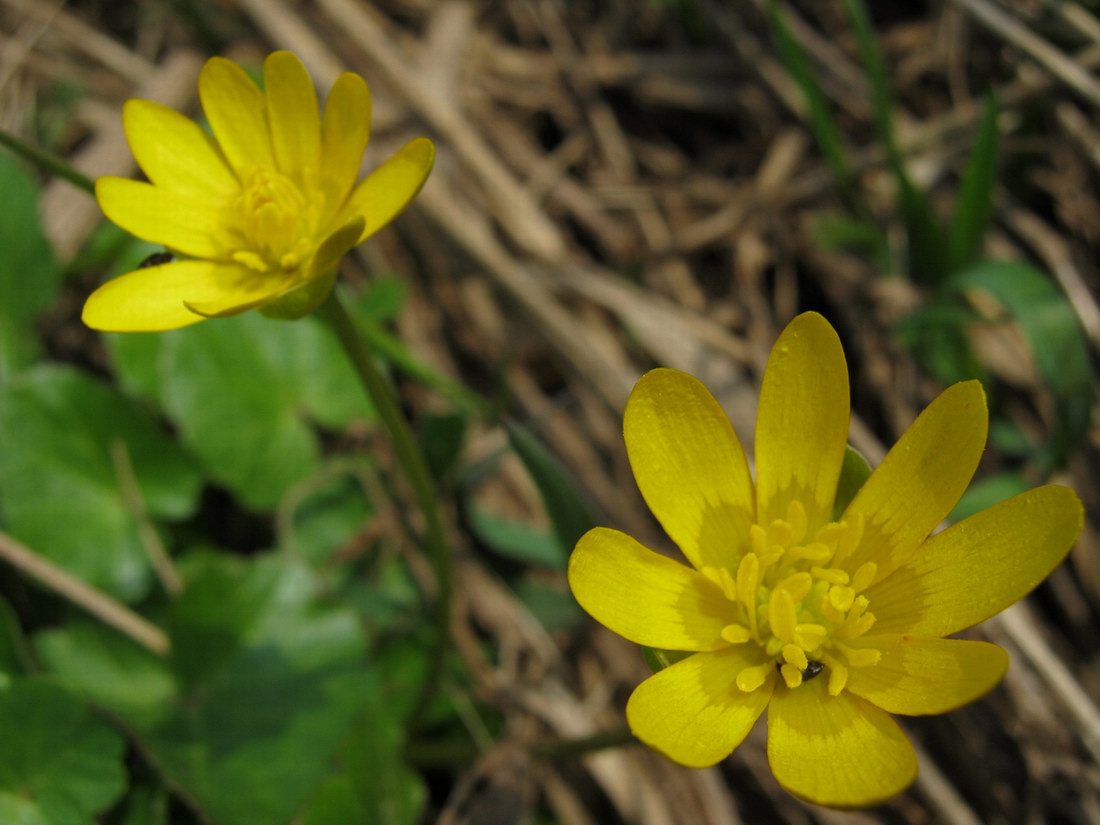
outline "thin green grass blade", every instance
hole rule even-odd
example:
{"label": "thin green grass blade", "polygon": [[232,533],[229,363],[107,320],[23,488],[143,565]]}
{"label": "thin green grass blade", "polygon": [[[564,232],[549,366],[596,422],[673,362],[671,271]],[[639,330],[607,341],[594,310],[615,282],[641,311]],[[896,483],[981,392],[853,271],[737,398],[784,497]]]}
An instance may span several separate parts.
{"label": "thin green grass blade", "polygon": [[987,99],[977,136],[964,172],[951,226],[950,257],[952,271],[956,271],[973,262],[980,253],[983,236],[991,214],[999,139],[997,124],[999,107],[995,97],[991,94]]}

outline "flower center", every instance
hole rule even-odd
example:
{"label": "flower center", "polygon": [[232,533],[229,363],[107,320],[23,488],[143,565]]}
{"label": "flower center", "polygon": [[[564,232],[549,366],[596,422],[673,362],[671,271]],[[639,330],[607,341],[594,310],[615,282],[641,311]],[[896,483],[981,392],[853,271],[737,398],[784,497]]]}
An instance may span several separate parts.
{"label": "flower center", "polygon": [[723,629],[722,637],[731,644],[755,643],[761,647],[771,661],[742,670],[736,677],[737,686],[748,693],[763,685],[771,671],[776,667],[791,690],[827,670],[829,694],[838,695],[846,684],[850,668],[876,664],[882,656],[877,649],[861,647],[858,640],[872,627],[876,617],[868,611],[869,601],[861,593],[873,583],[878,567],[869,561],[850,574],[844,562],[857,548],[865,526],[861,516],[847,522],[830,522],[809,536],[805,507],[798,501],[791,501],[784,519],[750,527],[750,546],[735,569],[707,567],[702,572],[733,604],[735,621]]}
{"label": "flower center", "polygon": [[323,206],[323,198],[318,195],[307,195],[289,178],[272,169],[256,166],[244,172],[241,191],[228,202],[226,224],[229,228],[229,243],[232,259],[257,272],[263,273],[293,270],[303,264],[315,250],[318,226]]}

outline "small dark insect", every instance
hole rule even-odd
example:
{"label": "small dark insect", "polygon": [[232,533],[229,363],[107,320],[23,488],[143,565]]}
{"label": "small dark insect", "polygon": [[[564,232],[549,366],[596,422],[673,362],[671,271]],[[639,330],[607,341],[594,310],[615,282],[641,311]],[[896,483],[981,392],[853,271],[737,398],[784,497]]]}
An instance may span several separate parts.
{"label": "small dark insect", "polygon": [[151,254],[141,261],[137,269],[141,269],[164,264],[169,263],[175,260],[175,256],[169,252],[165,251]]}
{"label": "small dark insect", "polygon": [[[808,681],[819,675],[824,670],[824,664],[820,662],[809,660],[806,668],[801,670],[803,681]],[[780,671],[782,667],[782,662],[776,661],[776,670]]]}

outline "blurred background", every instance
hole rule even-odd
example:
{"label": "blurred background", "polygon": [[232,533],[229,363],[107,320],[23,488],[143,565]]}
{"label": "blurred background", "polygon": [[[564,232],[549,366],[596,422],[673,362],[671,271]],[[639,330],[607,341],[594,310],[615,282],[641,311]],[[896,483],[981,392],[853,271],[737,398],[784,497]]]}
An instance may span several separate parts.
{"label": "blurred background", "polygon": [[[410,211],[347,259],[341,277],[363,334],[397,383],[443,494],[457,582],[448,656],[434,663],[430,617],[435,584],[419,543],[420,517],[391,450],[336,343],[318,322],[276,323],[253,313],[164,335],[100,336],[79,323],[81,302],[101,282],[159,251],[106,223],[91,196],[0,151],[0,556],[12,562],[16,542],[97,590],[129,629],[108,626],[17,564],[0,563],[0,821],[16,823],[397,825],[849,823],[1100,823],[1100,552],[1096,518],[1100,481],[1093,373],[1100,337],[1100,20],[1092,4],[1038,0],[723,2],[708,0],[382,0],[152,0],[148,2],[0,0],[0,128],[91,175],[138,175],[121,131],[120,106],[130,96],[155,99],[198,118],[196,75],[207,56],[228,55],[255,73],[268,51],[290,48],[306,62],[322,94],[345,69],[365,76],[375,99],[369,169],[414,135],[430,135],[439,150],[434,174]],[[920,750],[921,776],[908,792],[876,810],[847,814],[804,805],[781,791],[767,768],[763,723],[731,758],[713,770],[687,771],[638,746],[618,747],[628,692],[649,673],[641,651],[588,620],[566,590],[563,565],[576,538],[593,524],[616,526],[655,548],[672,549],[636,492],[621,440],[621,408],[638,375],[661,364],[704,379],[750,443],[761,368],[778,331],[801,310],[819,310],[837,327],[849,359],[853,399],[852,444],[874,462],[946,384],[981,377],[991,400],[991,444],[957,518],[1046,480],[1074,486],[1090,514],[1077,550],[1031,598],[971,634],[1006,646],[1014,661],[1004,684],[985,699],[947,716],[903,721]],[[410,715],[424,679],[438,688],[426,713]]]}

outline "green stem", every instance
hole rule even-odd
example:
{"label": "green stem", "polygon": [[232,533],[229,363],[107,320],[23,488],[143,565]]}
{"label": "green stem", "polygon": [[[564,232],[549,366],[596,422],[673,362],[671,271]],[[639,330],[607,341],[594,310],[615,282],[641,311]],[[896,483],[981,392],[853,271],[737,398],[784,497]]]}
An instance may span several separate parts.
{"label": "green stem", "polygon": [[94,181],[80,172],[60,158],[52,154],[29,145],[0,129],[0,144],[41,169],[66,180],[75,186],[89,193],[94,195],[95,187]]}
{"label": "green stem", "polygon": [[621,746],[639,744],[637,740],[626,726],[603,731],[584,737],[573,739],[562,739],[539,743],[532,748],[533,755],[547,761],[560,763],[575,759],[595,751]]}
{"label": "green stem", "polygon": [[388,379],[378,368],[364,343],[354,322],[334,289],[318,311],[321,318],[332,328],[373,403],[380,419],[388,431],[397,457],[411,486],[426,523],[426,541],[438,588],[434,613],[436,636],[428,673],[410,716],[409,727],[415,727],[427,709],[441,680],[450,639],[450,619],[453,578],[449,548],[446,543],[436,490],[423,455],[397,402],[395,392]]}

